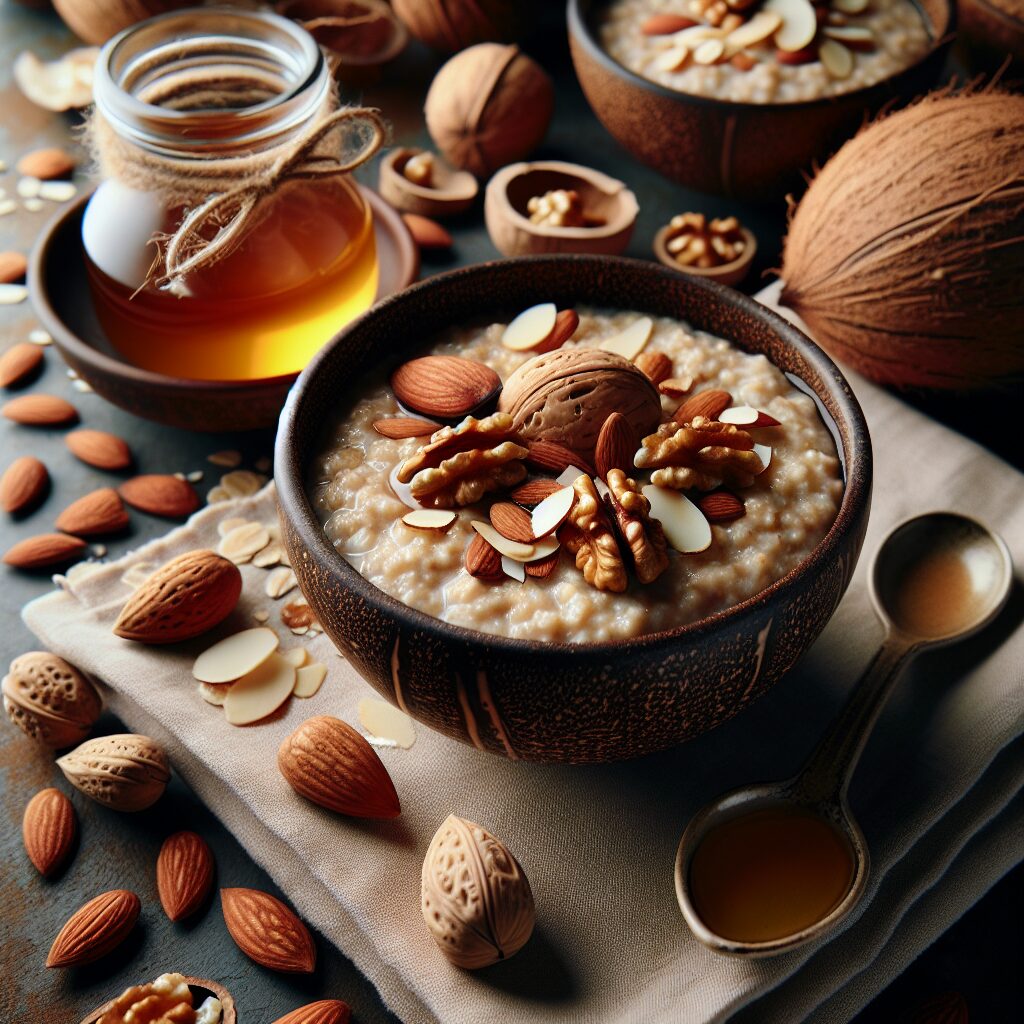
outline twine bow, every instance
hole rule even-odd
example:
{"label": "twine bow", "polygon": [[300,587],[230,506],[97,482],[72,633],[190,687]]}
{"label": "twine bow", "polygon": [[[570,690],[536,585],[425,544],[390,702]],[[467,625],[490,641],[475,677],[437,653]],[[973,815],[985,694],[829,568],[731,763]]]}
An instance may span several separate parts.
{"label": "twine bow", "polygon": [[[364,107],[337,109],[294,140],[268,168],[235,187],[211,196],[189,212],[173,234],[155,236],[158,254],[150,273],[150,283],[160,286],[181,280],[187,275],[210,265],[227,255],[240,243],[260,201],[288,182],[332,177],[348,173],[372,157],[385,141],[386,128],[378,110]],[[353,154],[346,159],[334,154],[316,152],[318,145],[342,124],[354,121],[371,131],[369,136],[361,139]],[[164,268],[157,274],[161,262]]]}

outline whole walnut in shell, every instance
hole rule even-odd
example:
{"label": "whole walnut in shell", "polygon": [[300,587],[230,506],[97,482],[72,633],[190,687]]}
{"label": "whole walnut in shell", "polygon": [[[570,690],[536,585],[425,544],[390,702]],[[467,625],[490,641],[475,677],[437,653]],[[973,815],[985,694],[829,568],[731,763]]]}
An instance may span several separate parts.
{"label": "whole walnut in shell", "polygon": [[446,957],[458,966],[469,969],[485,967],[514,955],[529,939],[535,923],[535,908],[529,881],[516,859],[504,844],[480,825],[450,814],[433,837],[424,860],[422,871],[421,910],[429,930]]}
{"label": "whole walnut in shell", "polygon": [[155,803],[163,793],[170,778],[169,764],[163,749],[149,737],[137,734],[116,734],[96,738],[85,742],[56,762],[70,783],[91,799],[114,810],[125,812],[141,811]]}
{"label": "whole walnut in shell", "polygon": [[657,390],[648,377],[630,362],[615,353],[589,348],[562,348],[533,358],[520,366],[506,381],[497,408],[512,415],[514,425],[522,437],[531,441],[544,440],[557,441],[570,448],[589,463],[602,426],[612,412],[619,412],[624,416],[638,438],[656,431],[661,419],[661,404]]}
{"label": "whole walnut in shell", "polygon": [[59,656],[46,652],[29,652],[14,660],[2,682],[3,702],[10,719],[29,737],[56,750],[82,742],[101,713],[101,701],[94,687],[80,671]]}
{"label": "whole walnut in shell", "polygon": [[554,89],[550,78],[539,65],[516,47],[482,42],[456,54],[438,71],[427,94],[425,112],[428,130],[437,147],[453,165],[470,171],[478,177],[487,177],[506,164],[524,158],[542,141],[552,117],[554,102]]}
{"label": "whole walnut in shell", "polygon": [[453,53],[475,44],[486,41],[511,41],[517,36],[522,20],[522,4],[517,0],[393,0],[394,11],[412,34],[432,48],[442,52]]}

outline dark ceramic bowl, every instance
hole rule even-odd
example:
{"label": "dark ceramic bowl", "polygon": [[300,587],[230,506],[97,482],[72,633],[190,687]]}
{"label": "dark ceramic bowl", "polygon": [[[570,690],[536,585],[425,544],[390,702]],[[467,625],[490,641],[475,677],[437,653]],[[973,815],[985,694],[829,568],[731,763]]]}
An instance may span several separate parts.
{"label": "dark ceramic bowl", "polygon": [[[287,393],[297,375],[293,374],[243,381],[218,381],[177,378],[131,365],[113,347],[96,317],[88,283],[81,237],[82,219],[89,193],[63,208],[45,227],[31,255],[28,279],[34,310],[67,364],[108,401],[143,418],[182,429],[210,432],[243,431],[271,426],[276,422]],[[378,299],[402,289],[416,279],[419,271],[419,253],[398,213],[371,190],[359,186],[373,213],[380,268]]]}
{"label": "dark ceramic bowl", "polygon": [[[729,288],[646,262],[613,257],[558,255],[519,258],[474,266],[433,277],[380,304],[336,337],[303,372],[286,403],[278,432],[275,472],[285,543],[303,592],[337,647],[380,693],[420,721],[448,735],[511,758],[597,763],[634,756],[682,742],[725,721],[771,687],[811,645],[835,610],[856,564],[867,522],[871,484],[871,444],[861,410],[836,365],[801,332],[764,307]],[[414,355],[444,328],[515,313],[544,300],[563,308],[587,304],[678,317],[735,342],[742,349],[766,354],[778,367],[800,379],[817,400],[835,434],[845,469],[846,486],[838,517],[825,537],[805,562],[760,594],[732,608],[689,625],[623,642],[575,645],[502,638],[455,626],[410,608],[370,584],[337,553],[326,537],[305,491],[311,456],[323,448],[325,425],[339,418],[353,401],[352,383],[367,369],[389,369]]]}
{"label": "dark ceramic bowl", "polygon": [[867,116],[894,100],[914,97],[936,84],[953,35],[954,11],[952,0],[915,0],[931,27],[933,46],[919,62],[876,85],[840,96],[800,102],[761,104],[722,100],[672,90],[632,72],[612,58],[600,45],[594,28],[599,10],[608,0],[568,0],[568,22],[571,53],[579,81],[591,107],[609,132],[636,157],[678,183],[701,191],[750,198],[780,198],[786,188],[799,183],[799,174],[826,158],[859,128]]}

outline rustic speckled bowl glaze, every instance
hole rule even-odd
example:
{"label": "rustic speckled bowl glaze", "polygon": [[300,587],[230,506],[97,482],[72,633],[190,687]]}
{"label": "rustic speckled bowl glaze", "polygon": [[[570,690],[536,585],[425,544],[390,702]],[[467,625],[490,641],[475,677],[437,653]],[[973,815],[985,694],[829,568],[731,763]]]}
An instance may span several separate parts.
{"label": "rustic speckled bowl glaze", "polygon": [[928,90],[937,81],[953,36],[954,12],[952,0],[915,0],[931,27],[933,46],[918,63],[875,85],[840,96],[800,102],[762,104],[723,100],[672,90],[632,72],[612,58],[601,46],[594,29],[597,12],[608,0],[568,0],[568,19],[571,54],[579,81],[591,107],[610,133],[639,159],[675,181],[701,191],[752,198],[779,198],[786,187],[799,183],[799,171],[810,171],[814,162],[823,160],[858,129],[868,115],[895,99],[908,99]]}
{"label": "rustic speckled bowl glaze", "polygon": [[[422,722],[450,736],[512,758],[594,763],[625,758],[677,744],[725,721],[771,687],[808,648],[830,618],[848,584],[863,541],[871,490],[871,443],[860,408],[836,365],[801,332],[753,300],[720,285],[637,260],[579,255],[525,257],[474,266],[433,277],[380,304],[337,336],[304,371],[286,402],[278,433],[275,470],[285,543],[302,590],[337,647],[382,695]],[[575,645],[502,638],[451,625],[408,607],[371,585],[332,548],[307,497],[307,476],[313,454],[322,449],[325,424],[337,419],[356,397],[349,388],[363,370],[392,368],[420,351],[436,333],[452,326],[511,315],[540,301],[623,309],[681,318],[735,342],[743,350],[765,353],[778,367],[803,381],[831,422],[845,468],[846,486],[838,517],[821,543],[803,563],[763,592],[730,609],[685,626],[623,642]]]}

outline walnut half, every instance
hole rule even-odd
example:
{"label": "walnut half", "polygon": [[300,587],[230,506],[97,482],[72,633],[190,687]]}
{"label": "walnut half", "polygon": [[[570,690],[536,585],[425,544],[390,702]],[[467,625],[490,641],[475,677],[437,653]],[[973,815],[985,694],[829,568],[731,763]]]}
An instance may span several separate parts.
{"label": "walnut half", "polygon": [[673,421],[661,424],[656,433],[646,436],[634,462],[636,468],[653,470],[651,479],[654,484],[679,490],[692,489],[711,490],[725,483],[742,487],[751,485],[754,478],[763,468],[760,458],[753,450],[754,443],[750,434],[731,424],[723,424],[697,415],[690,423],[681,426]]}
{"label": "walnut half", "polygon": [[577,568],[581,570],[587,583],[599,590],[621,593],[626,590],[628,581],[625,566],[614,529],[592,479],[585,474],[578,477],[573,485],[577,498],[566,523],[559,532],[559,537],[575,558]]}
{"label": "walnut half", "polygon": [[218,1024],[222,1016],[222,1008],[219,1000],[210,996],[198,1009],[193,1007],[193,997],[187,981],[180,973],[166,973],[150,983],[131,987],[115,1000],[98,1020],[96,1024]]}
{"label": "walnut half", "polygon": [[669,564],[668,547],[661,523],[650,516],[650,502],[643,496],[636,481],[627,477],[621,469],[611,469],[607,475],[606,482],[609,489],[608,501],[616,520],[620,533],[631,553],[637,577],[642,584],[651,583],[667,569]]}

